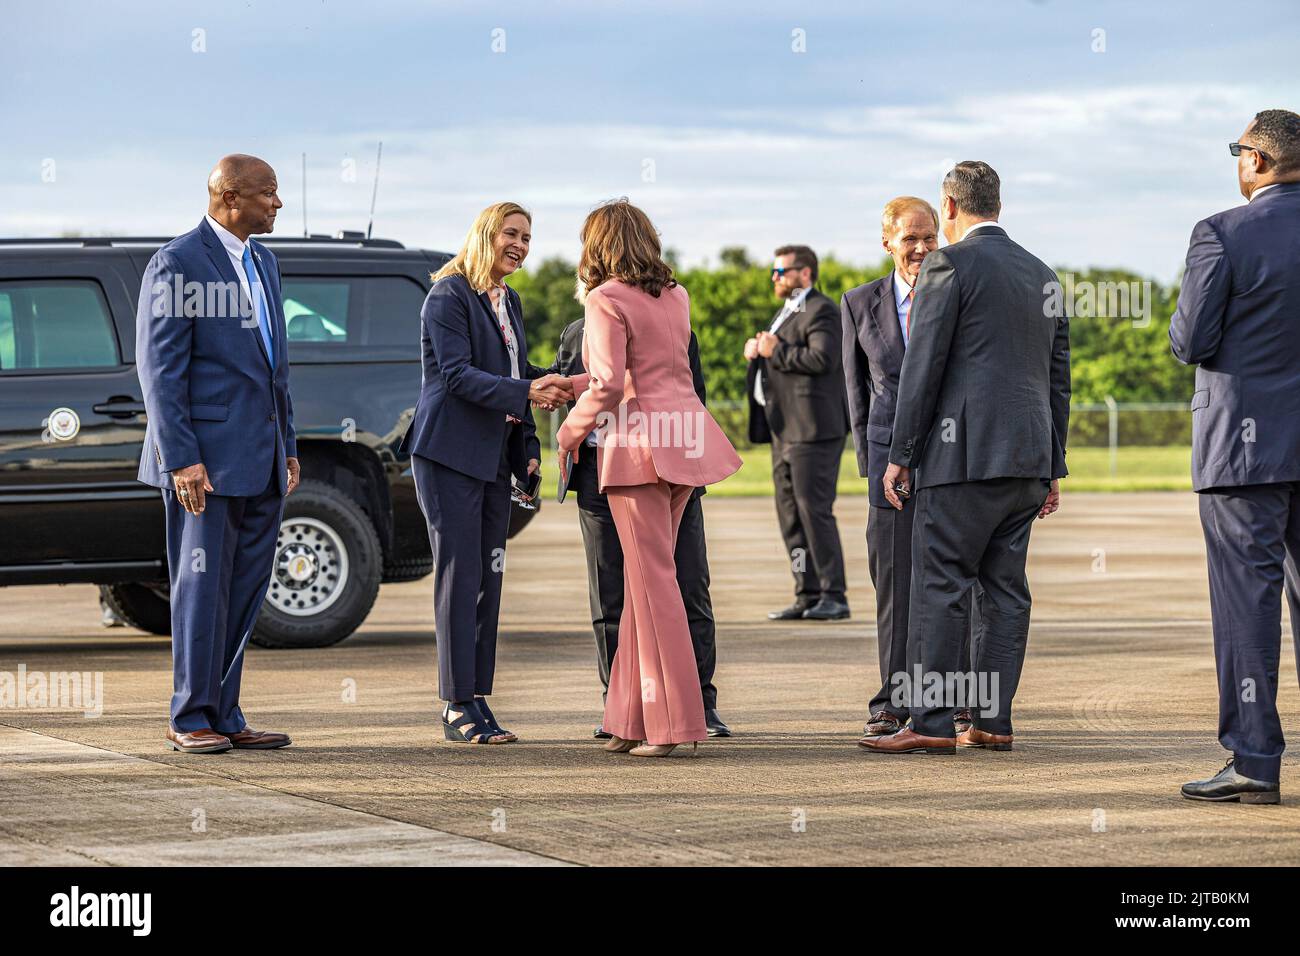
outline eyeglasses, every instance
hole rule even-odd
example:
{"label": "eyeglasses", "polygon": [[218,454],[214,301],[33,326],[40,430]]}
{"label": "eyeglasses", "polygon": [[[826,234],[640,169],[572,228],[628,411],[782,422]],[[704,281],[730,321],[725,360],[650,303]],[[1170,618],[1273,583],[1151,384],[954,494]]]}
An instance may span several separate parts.
{"label": "eyeglasses", "polygon": [[788,272],[796,272],[805,267],[790,266],[790,267],[777,266],[772,268],[771,273],[773,276],[782,277]]}
{"label": "eyeglasses", "polygon": [[1254,151],[1266,161],[1271,162],[1270,156],[1262,150],[1250,145],[1235,142],[1229,144],[1230,154],[1235,157],[1239,156],[1242,149]]}

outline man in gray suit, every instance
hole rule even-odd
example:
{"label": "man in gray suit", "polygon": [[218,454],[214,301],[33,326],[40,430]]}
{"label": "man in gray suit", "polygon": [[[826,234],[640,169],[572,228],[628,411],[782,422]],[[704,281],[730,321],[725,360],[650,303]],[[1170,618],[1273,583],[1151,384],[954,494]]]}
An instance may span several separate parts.
{"label": "man in gray suit", "polygon": [[1185,784],[1181,792],[1190,799],[1274,804],[1280,802],[1279,773],[1284,740],[1276,705],[1280,651],[1281,596],[1285,579],[1295,643],[1300,653],[1300,413],[1300,115],[1283,109],[1259,112],[1229,151],[1238,158],[1239,186],[1248,203],[1199,222],[1193,230],[1184,278],[1169,332],[1173,354],[1184,364],[1198,363],[1193,400],[1193,489],[1197,491],[1206,542],[1215,651],[1220,695],[1219,740],[1233,755],[1215,777]]}
{"label": "man in gray suit", "polygon": [[[1032,521],[1059,507],[1059,478],[1064,476],[1070,390],[1068,324],[1054,271],[1010,239],[997,222],[1001,207],[999,177],[985,162],[961,162],[943,179],[940,216],[949,247],[928,254],[919,273],[911,316],[912,338],[903,363],[884,493],[892,507],[902,510],[904,497],[914,495],[913,557],[908,638],[911,726],[889,736],[863,738],[861,746],[882,753],[954,753],[956,745],[1011,750],[1013,739],[1011,707],[1026,650],[1031,601],[1024,570]],[[980,700],[974,701],[959,652],[967,622],[965,597],[975,583],[982,585],[980,639],[974,653]],[[972,705],[972,727],[954,735],[954,711]]]}

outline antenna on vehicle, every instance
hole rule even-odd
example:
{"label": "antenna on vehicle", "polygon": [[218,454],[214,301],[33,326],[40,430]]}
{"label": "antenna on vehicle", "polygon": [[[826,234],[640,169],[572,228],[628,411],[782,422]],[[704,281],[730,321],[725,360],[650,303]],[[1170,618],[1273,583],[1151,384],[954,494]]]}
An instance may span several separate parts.
{"label": "antenna on vehicle", "polygon": [[380,169],[380,165],[382,157],[382,140],[378,145],[375,175],[372,193],[372,201],[370,209],[370,216],[368,226],[366,233],[366,238],[370,240],[372,231]]}
{"label": "antenna on vehicle", "polygon": [[302,202],[303,224],[303,238],[309,238],[307,218],[307,186],[306,163],[306,155],[304,151],[302,154]]}

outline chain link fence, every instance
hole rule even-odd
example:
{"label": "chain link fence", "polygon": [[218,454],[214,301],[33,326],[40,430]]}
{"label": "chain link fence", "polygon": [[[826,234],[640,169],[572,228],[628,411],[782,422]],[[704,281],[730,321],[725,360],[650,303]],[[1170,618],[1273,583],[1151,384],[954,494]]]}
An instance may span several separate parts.
{"label": "chain link fence", "polygon": [[[1111,477],[1120,477],[1122,462],[1121,449],[1181,449],[1191,447],[1191,414],[1189,404],[1184,402],[1117,402],[1108,397],[1103,403],[1072,403],[1069,442],[1070,449],[1105,449],[1108,454],[1108,470]],[[748,439],[748,403],[742,400],[709,401],[709,410],[737,449],[743,451],[753,447]],[[565,409],[549,412],[534,412],[543,448],[554,450],[554,433],[563,421]]]}

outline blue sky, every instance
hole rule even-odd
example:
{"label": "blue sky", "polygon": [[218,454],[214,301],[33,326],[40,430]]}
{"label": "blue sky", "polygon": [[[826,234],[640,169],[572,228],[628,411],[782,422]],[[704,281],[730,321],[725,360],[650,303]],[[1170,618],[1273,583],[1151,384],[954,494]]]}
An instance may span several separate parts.
{"label": "blue sky", "polygon": [[533,256],[576,255],[578,226],[593,203],[622,194],[643,205],[687,263],[714,258],[721,247],[740,244],[765,258],[778,243],[799,242],[852,261],[878,260],[880,206],[903,192],[934,200],[943,171],[958,159],[986,159],[1003,177],[1004,222],[1016,238],[1053,265],[1127,267],[1167,282],[1177,275],[1194,221],[1241,201],[1227,147],[1259,108],[1300,108],[1300,4],[1263,0],[1255,4],[993,0],[984,3],[696,2],[609,0],[541,3],[269,0],[98,3],[32,0],[6,9],[0,104],[7,145],[0,155],[0,235],[173,234],[191,227],[204,211],[206,172],[223,152],[256,152],[277,167],[283,201],[279,232],[302,232],[301,153],[307,152],[309,226],[314,233],[366,226],[376,142],[385,141],[375,234],[435,248],[455,249],[475,212],[490,201],[512,198],[535,211]]}

